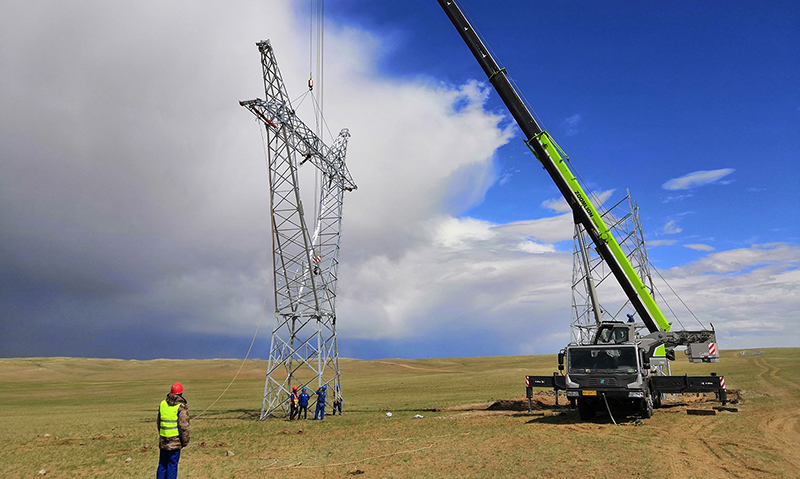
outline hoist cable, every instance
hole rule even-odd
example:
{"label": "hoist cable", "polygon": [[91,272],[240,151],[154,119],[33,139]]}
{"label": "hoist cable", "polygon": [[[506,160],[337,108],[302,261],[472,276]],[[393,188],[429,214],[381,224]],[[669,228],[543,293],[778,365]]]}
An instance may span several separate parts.
{"label": "hoist cable", "polygon": [[650,261],[650,266],[667,286],[670,290],[686,309],[694,318],[698,323],[701,327],[705,327],[701,321],[697,317],[689,307],[682,299],[661,274],[657,268]]}
{"label": "hoist cable", "polygon": [[[316,13],[314,9],[314,0],[311,0],[311,33],[312,39],[316,28],[316,72],[317,76],[316,89],[316,94],[311,94],[314,109],[315,127],[317,137],[324,141],[323,129],[324,119],[323,111],[324,97],[324,0],[316,0]],[[321,249],[322,236],[319,230],[320,225],[319,218],[322,212],[320,208],[322,172],[317,169],[314,174],[315,181],[314,192],[314,223],[317,236],[317,242],[314,254],[318,254]],[[310,64],[314,56],[313,39],[310,43]]]}

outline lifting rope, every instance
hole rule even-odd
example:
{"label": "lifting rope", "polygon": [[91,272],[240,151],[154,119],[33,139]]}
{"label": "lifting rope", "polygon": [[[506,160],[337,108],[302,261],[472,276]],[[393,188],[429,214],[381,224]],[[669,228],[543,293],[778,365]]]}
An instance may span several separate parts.
{"label": "lifting rope", "polygon": [[[315,132],[318,138],[324,139],[322,126],[324,122],[323,112],[324,94],[324,0],[310,0],[309,29],[309,70],[308,91],[313,103],[315,123]],[[315,169],[314,206],[314,219],[315,229],[320,213],[319,209],[321,176],[321,171]],[[316,96],[314,92],[314,67],[316,67],[317,85]],[[317,234],[317,244],[312,247],[321,249],[321,235]]]}
{"label": "lifting rope", "polygon": [[228,385],[216,399],[204,410],[193,419],[197,419],[202,416],[222,398],[225,393],[229,390],[233,383],[237,378],[247,361],[254,345],[264,314],[266,303],[269,296],[269,289],[267,289],[259,316],[259,321],[247,352],[239,368],[234,376]]}

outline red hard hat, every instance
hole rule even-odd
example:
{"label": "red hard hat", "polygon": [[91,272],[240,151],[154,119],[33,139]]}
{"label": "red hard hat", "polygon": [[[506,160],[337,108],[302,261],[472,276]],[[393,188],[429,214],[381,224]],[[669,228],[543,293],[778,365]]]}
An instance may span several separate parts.
{"label": "red hard hat", "polygon": [[181,383],[177,382],[172,385],[171,390],[171,394],[182,394],[183,392],[183,387]]}
{"label": "red hard hat", "polygon": [[294,391],[295,391],[299,388],[297,386],[293,386],[292,389]]}

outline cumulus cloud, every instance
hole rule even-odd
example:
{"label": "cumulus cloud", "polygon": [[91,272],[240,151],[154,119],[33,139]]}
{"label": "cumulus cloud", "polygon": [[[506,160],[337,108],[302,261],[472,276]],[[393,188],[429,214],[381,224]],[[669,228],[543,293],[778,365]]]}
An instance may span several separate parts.
{"label": "cumulus cloud", "polygon": [[667,190],[685,190],[717,182],[723,178],[733,173],[736,169],[728,168],[713,170],[701,170],[689,173],[680,177],[671,179],[664,183],[661,187]]}

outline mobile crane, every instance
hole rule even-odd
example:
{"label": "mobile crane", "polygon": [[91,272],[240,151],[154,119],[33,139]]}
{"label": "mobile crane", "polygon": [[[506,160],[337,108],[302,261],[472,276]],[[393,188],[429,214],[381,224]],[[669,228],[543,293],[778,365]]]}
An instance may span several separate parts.
{"label": "mobile crane", "polygon": [[701,377],[661,375],[664,362],[675,359],[674,347],[685,346],[690,362],[719,362],[714,330],[671,331],[671,323],[666,320],[647,287],[636,272],[617,240],[565,161],[566,156],[547,131],[540,126],[509,79],[506,69],[499,66],[471,25],[455,0],[437,0],[478,62],[525,136],[526,144],[548,173],[571,208],[575,222],[585,229],[599,255],[608,266],[650,334],[641,335],[633,323],[598,320],[593,339],[586,344],[571,343],[558,354],[559,371],[551,376],[526,376],[528,398],[534,387],[546,387],[565,391],[572,404],[576,403],[581,420],[591,419],[604,404],[607,409],[624,407],[637,409],[640,416],[650,418],[654,407],[659,407],[663,393],[715,392],[725,405],[724,377],[715,375]]}

